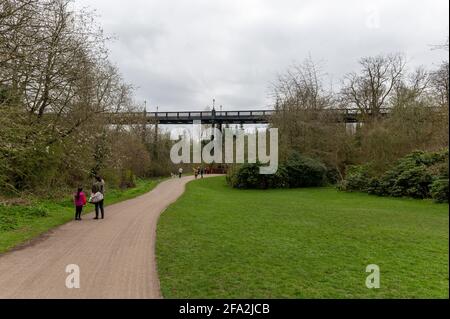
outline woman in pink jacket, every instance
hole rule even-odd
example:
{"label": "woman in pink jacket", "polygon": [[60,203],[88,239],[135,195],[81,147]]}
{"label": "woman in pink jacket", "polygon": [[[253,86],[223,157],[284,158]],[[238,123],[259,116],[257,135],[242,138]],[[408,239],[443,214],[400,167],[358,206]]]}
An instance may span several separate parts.
{"label": "woman in pink jacket", "polygon": [[81,215],[83,208],[86,204],[87,203],[86,196],[84,193],[82,188],[78,188],[77,192],[74,196],[74,202],[76,209],[75,220],[81,220]]}

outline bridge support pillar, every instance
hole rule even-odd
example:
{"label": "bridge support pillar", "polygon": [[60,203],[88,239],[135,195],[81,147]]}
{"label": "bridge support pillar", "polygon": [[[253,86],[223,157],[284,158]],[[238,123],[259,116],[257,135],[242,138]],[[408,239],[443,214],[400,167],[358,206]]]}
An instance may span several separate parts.
{"label": "bridge support pillar", "polygon": [[[222,134],[223,130],[223,123],[221,122],[213,122],[212,127],[212,129],[218,129]],[[211,140],[214,140],[214,135],[212,135],[211,138]]]}
{"label": "bridge support pillar", "polygon": [[223,132],[223,123],[221,122],[217,122],[216,126],[217,125],[216,129],[217,128],[220,132]]}
{"label": "bridge support pillar", "polygon": [[155,130],[154,141],[156,145],[158,141],[159,128],[159,124],[158,121],[156,121],[155,126]]}
{"label": "bridge support pillar", "polygon": [[158,156],[157,146],[158,142],[159,126],[159,122],[157,119],[155,123],[154,141],[153,146],[153,150],[155,158],[159,157]]}
{"label": "bridge support pillar", "polygon": [[145,107],[143,113],[143,118],[142,135],[142,140],[144,144],[146,141],[146,135],[147,131],[146,133],[147,123],[147,111]]}

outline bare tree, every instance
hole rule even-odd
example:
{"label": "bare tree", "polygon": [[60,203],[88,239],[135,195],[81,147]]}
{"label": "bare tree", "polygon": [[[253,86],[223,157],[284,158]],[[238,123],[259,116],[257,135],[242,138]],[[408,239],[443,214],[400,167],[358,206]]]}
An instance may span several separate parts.
{"label": "bare tree", "polygon": [[397,82],[392,93],[391,104],[394,107],[400,107],[402,108],[410,106],[413,102],[423,102],[429,98],[429,93],[431,78],[430,73],[426,71],[423,67],[419,67],[413,72],[405,76],[401,80]]}
{"label": "bare tree", "polygon": [[[117,69],[109,61],[105,43],[108,39],[96,24],[92,13],[84,11],[73,11],[70,7],[70,0],[1,0],[0,7],[0,109],[2,117],[0,131],[0,165],[9,177],[3,181],[21,189],[24,181],[37,171],[33,167],[33,158],[42,158],[41,162],[49,163],[51,160],[62,159],[61,166],[72,165],[63,169],[77,171],[77,161],[71,159],[79,157],[73,150],[83,153],[87,162],[92,161],[93,149],[99,145],[108,149],[111,144],[107,115],[130,108],[132,103],[132,87],[124,82]],[[53,149],[60,149],[61,157],[50,156]],[[74,146],[81,142],[86,149]],[[39,170],[45,172],[46,168],[39,166]]]}
{"label": "bare tree", "polygon": [[448,108],[449,102],[449,61],[443,61],[437,71],[432,72],[431,78],[431,82],[433,90],[437,99],[437,102],[439,106]]}
{"label": "bare tree", "polygon": [[325,88],[323,83],[324,75],[321,71],[321,67],[313,61],[311,57],[309,57],[300,64],[296,64],[292,66],[283,74],[278,77],[278,81],[273,86],[273,96],[277,102],[277,105],[287,107],[294,109],[306,109],[319,110],[328,107],[331,99],[331,94]]}
{"label": "bare tree", "polygon": [[366,57],[360,60],[361,69],[360,73],[350,73],[345,76],[343,88],[341,93],[344,103],[349,107],[355,107],[366,117],[369,115],[377,118],[380,114],[381,109],[388,106],[389,98],[397,84],[401,81],[405,65],[404,58],[400,55],[397,54],[384,56],[380,55],[375,57]]}

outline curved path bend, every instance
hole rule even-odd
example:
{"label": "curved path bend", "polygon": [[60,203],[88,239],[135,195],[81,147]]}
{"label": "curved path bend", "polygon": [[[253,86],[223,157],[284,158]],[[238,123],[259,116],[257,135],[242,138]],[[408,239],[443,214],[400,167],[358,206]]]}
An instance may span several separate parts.
{"label": "curved path bend", "polygon": [[[103,298],[138,299],[161,298],[155,255],[156,227],[159,216],[166,208],[183,194],[186,184],[194,179],[190,176],[179,179],[173,179],[162,182],[152,191],[142,196],[106,207],[106,220],[93,220],[93,214],[85,215],[82,222],[70,222],[53,230],[22,248],[0,256],[0,298],[63,299],[94,299]],[[66,288],[66,267],[73,264],[78,265],[80,270],[80,289],[70,289]]]}

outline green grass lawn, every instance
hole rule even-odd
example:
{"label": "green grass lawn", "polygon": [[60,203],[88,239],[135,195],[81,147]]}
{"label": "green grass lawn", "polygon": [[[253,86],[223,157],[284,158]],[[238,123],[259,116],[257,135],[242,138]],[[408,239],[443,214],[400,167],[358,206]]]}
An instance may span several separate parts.
{"label": "green grass lawn", "polygon": [[[38,236],[57,226],[66,223],[74,218],[75,210],[70,195],[62,201],[52,201],[48,200],[32,199],[30,205],[24,206],[6,206],[0,205],[0,253],[6,252],[14,247]],[[156,179],[138,180],[135,188],[128,189],[123,191],[116,189],[107,190],[105,201],[105,206],[136,197],[152,190],[161,180]],[[94,211],[94,205],[88,204],[84,210],[84,214]]]}
{"label": "green grass lawn", "polygon": [[[430,298],[449,298],[449,222],[448,205],[409,199],[382,198],[359,193],[343,193],[331,188],[259,191],[255,190],[235,190],[226,186],[224,178],[220,177],[190,183],[185,194],[161,216],[158,227],[157,242],[157,259],[162,291],[165,298]],[[381,272],[381,289],[372,290],[366,288],[366,267],[370,264],[378,264]]]}

